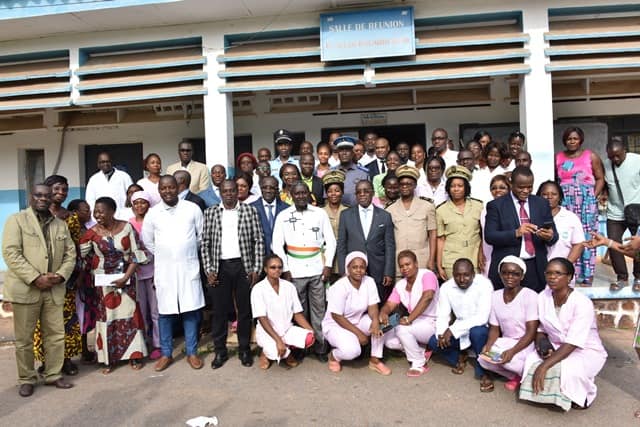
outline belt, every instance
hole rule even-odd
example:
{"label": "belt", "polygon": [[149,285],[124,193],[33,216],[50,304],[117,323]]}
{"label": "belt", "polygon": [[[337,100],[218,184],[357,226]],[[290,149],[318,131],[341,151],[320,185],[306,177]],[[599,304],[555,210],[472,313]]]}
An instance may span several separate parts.
{"label": "belt", "polygon": [[220,262],[223,263],[238,263],[242,262],[242,259],[240,258],[233,258],[229,259],[221,259]]}

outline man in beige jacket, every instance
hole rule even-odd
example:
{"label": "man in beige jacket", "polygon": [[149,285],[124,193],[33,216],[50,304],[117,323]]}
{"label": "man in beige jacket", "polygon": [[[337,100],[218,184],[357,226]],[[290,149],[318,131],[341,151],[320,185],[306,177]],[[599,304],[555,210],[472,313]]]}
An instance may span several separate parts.
{"label": "man in beige jacket", "polygon": [[193,147],[192,142],[184,141],[179,144],[178,149],[179,157],[180,161],[168,166],[166,173],[172,175],[179,170],[186,170],[191,176],[191,183],[188,190],[197,195],[209,188],[211,184],[208,167],[204,164],[196,161],[192,159],[193,155]]}
{"label": "man in beige jacket", "polygon": [[64,389],[71,388],[72,384],[65,381],[61,375],[64,356],[64,337],[63,306],[65,294],[65,283],[73,271],[76,261],[76,249],[65,222],[53,216],[48,209],[51,203],[51,190],[47,185],[39,184],[33,187],[30,199],[30,207],[9,217],[4,227],[2,246],[2,253],[8,268],[4,284],[4,299],[12,303],[14,316],[15,349],[19,384],[19,394],[24,397],[31,396],[38,377],[34,368],[33,335],[37,320],[41,322],[43,340],[47,361],[44,373],[45,384]]}

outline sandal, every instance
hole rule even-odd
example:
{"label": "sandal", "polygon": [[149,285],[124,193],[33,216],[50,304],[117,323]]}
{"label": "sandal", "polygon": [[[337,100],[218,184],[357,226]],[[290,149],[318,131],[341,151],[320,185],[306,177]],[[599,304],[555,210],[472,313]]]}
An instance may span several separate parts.
{"label": "sandal", "polygon": [[633,292],[640,292],[640,279],[636,278],[633,282],[632,289]]}
{"label": "sandal", "polygon": [[390,368],[389,368],[381,361],[376,362],[372,362],[370,361],[368,365],[369,369],[374,371],[380,374],[381,375],[386,376],[391,375],[392,372]]}
{"label": "sandal", "polygon": [[516,391],[520,385],[521,379],[521,377],[516,375],[515,377],[510,380],[509,380],[504,384],[504,388],[512,392]]}
{"label": "sandal", "polygon": [[615,292],[619,291],[625,287],[626,285],[627,287],[627,282],[624,280],[619,280],[615,282],[610,284],[610,291]]}
{"label": "sandal", "polygon": [[113,370],[114,368],[108,365],[104,365],[106,366],[101,371],[103,375],[108,375],[113,372]]}
{"label": "sandal", "polygon": [[466,367],[467,359],[467,354],[463,354],[459,356],[459,360],[457,365],[455,366],[457,367],[452,368],[451,371],[453,374],[460,375],[464,374],[464,372]]}
{"label": "sandal", "polygon": [[137,359],[131,359],[130,362],[131,369],[135,370],[139,370],[143,368],[143,362]]}
{"label": "sandal", "polygon": [[335,360],[331,352],[329,354],[328,363],[328,367],[331,372],[337,373],[341,371],[341,365],[339,361]]}
{"label": "sandal", "polygon": [[492,380],[488,378],[483,378],[480,383],[480,391],[484,393],[489,392],[493,392],[494,390],[494,384]]}
{"label": "sandal", "polygon": [[420,377],[428,372],[429,372],[430,368],[425,365],[425,366],[420,367],[416,368],[411,368],[407,371],[406,376],[412,378]]}
{"label": "sandal", "polygon": [[269,369],[269,368],[271,364],[270,360],[268,359],[264,353],[265,352],[262,352],[259,358],[259,363],[258,365],[260,369],[265,370]]}

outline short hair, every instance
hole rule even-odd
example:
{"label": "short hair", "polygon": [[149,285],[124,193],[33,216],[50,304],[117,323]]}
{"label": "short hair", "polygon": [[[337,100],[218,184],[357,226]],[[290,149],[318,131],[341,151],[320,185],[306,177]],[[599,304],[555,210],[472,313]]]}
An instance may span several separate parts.
{"label": "short hair", "polygon": [[446,164],[444,160],[441,156],[437,155],[430,155],[425,161],[423,165],[423,168],[426,173],[428,169],[428,164],[432,162],[433,161],[437,161],[440,165],[441,168],[444,174]]}
{"label": "short hair", "polygon": [[560,185],[555,181],[551,180],[544,181],[546,182],[541,183],[536,193],[537,196],[541,196],[543,188],[548,185],[551,185],[555,187],[558,193],[560,198],[559,202],[561,205],[564,199],[564,193]]}
{"label": "short hair", "polygon": [[521,176],[529,178],[534,176],[533,173],[530,168],[523,166],[516,166],[518,167],[514,168],[511,174],[511,183],[515,182],[515,180],[517,176]]}
{"label": "short hair", "polygon": [[252,176],[245,172],[239,171],[238,171],[235,176],[234,181],[238,182],[236,181],[239,179],[244,179],[247,183],[250,190],[253,186],[253,180]]}
{"label": "short hair", "polygon": [[128,186],[126,192],[128,192],[132,189],[134,188],[138,188],[137,192],[138,191],[142,191],[144,190],[143,187],[136,183],[132,183],[132,184]]}
{"label": "short hair", "polygon": [[331,154],[331,149],[329,144],[326,142],[321,141],[321,142],[318,143],[316,148],[316,152],[319,152],[321,148],[326,148]]}
{"label": "short hair", "polygon": [[69,202],[67,206],[67,210],[72,211],[74,212],[79,210],[81,203],[89,204],[85,201],[87,200],[79,199],[74,199]]}
{"label": "short hair", "polygon": [[490,187],[497,181],[502,181],[507,184],[507,185],[510,189],[511,185],[511,184],[507,176],[502,174],[498,174],[500,175],[496,175],[491,179],[490,183]]}
{"label": "short hair", "polygon": [[565,129],[562,135],[562,142],[565,143],[571,133],[577,133],[580,139],[580,141],[581,145],[584,141],[584,133],[582,129],[578,127],[572,126],[574,127],[569,127]]}
{"label": "short hair", "polygon": [[522,139],[523,143],[524,144],[526,140],[525,134],[519,131],[514,131],[516,132],[512,132],[508,137],[508,140],[509,142],[514,139],[518,138]]}
{"label": "short hair", "polygon": [[166,174],[161,176],[158,182],[158,186],[164,180],[169,180],[173,181],[174,185],[178,186],[177,181],[173,175],[169,174]]}
{"label": "short hair", "polygon": [[189,187],[191,183],[191,175],[188,171],[184,170],[176,170],[173,175],[176,179],[176,183],[181,182],[187,187]]}
{"label": "short hair", "polygon": [[270,175],[262,178],[259,183],[260,184],[260,188],[267,180],[273,180],[275,184],[276,188],[280,187],[276,178]]}
{"label": "short hair", "polygon": [[621,136],[612,136],[609,140],[606,145],[606,150],[608,151],[614,148],[614,147],[618,147],[624,149],[625,151],[629,149],[628,148],[627,144]]}
{"label": "short hair", "polygon": [[308,187],[307,184],[300,180],[296,180],[291,186],[289,190],[290,191],[292,192],[295,187],[302,186],[307,192],[311,192],[310,191]]}
{"label": "short hair", "polygon": [[183,140],[179,142],[178,147],[179,148],[181,144],[186,144],[190,145],[193,150],[193,146],[192,142],[191,142],[187,140]]}
{"label": "short hair", "polygon": [[569,272],[570,280],[574,278],[575,272],[575,268],[572,262],[565,258],[560,257],[556,257],[548,261],[547,266],[553,263],[558,263],[564,266],[567,271],[568,274]]}
{"label": "short hair", "polygon": [[386,186],[387,182],[394,179],[397,180],[398,178],[395,173],[395,171],[388,171],[381,181],[381,185],[384,187]]}
{"label": "short hair", "polygon": [[362,179],[358,181],[357,181],[355,185],[356,190],[358,186],[363,185],[367,185],[372,191],[373,189],[373,183],[367,179]]}
{"label": "short hair", "polygon": [[63,184],[68,186],[68,181],[66,177],[59,175],[54,175],[56,174],[48,176],[45,180],[43,184],[50,187],[56,184]]}
{"label": "short hair", "polygon": [[483,151],[483,155],[486,159],[491,151],[495,149],[497,150],[499,154],[501,159],[505,159],[509,155],[509,151],[507,146],[503,143],[498,141],[491,141],[485,146]]}
{"label": "short hair", "polygon": [[415,253],[411,250],[407,249],[400,251],[397,256],[397,260],[398,264],[400,260],[402,258],[410,258],[413,262],[417,262],[417,257]]}
{"label": "short hair", "polygon": [[105,197],[100,197],[95,201],[95,205],[101,204],[110,208],[113,213],[117,210],[117,206],[115,200],[110,197],[103,196]]}
{"label": "short hair", "polygon": [[467,258],[458,258],[454,263],[452,269],[455,270],[457,266],[461,265],[462,264],[468,264],[471,268],[473,270],[475,269],[471,260]]}
{"label": "short hair", "polygon": [[272,253],[264,257],[263,262],[263,269],[267,267],[268,263],[272,260],[276,259],[280,261],[281,263],[283,262],[281,258],[277,255],[274,253]]}
{"label": "short hair", "polygon": [[450,190],[452,183],[454,179],[459,179],[463,181],[464,188],[465,192],[464,197],[466,198],[470,196],[471,192],[471,186],[468,180],[465,179],[458,176],[452,176],[454,177],[447,178],[445,185],[445,190],[450,199],[451,197]]}
{"label": "short hair", "polygon": [[237,191],[237,185],[235,179],[231,179],[225,178],[220,184],[220,188],[221,190],[222,186],[229,183],[233,185],[233,186]]}
{"label": "short hair", "polygon": [[143,160],[143,168],[146,172],[148,170],[147,167],[147,165],[151,158],[156,157],[161,161],[161,160],[160,156],[156,153],[149,153]]}

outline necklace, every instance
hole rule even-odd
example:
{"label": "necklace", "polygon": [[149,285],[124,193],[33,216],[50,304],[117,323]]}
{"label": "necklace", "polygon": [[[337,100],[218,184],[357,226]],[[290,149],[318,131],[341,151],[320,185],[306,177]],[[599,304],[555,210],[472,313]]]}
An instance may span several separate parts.
{"label": "necklace", "polygon": [[114,223],[111,227],[107,228],[106,226],[102,225],[100,225],[102,229],[106,232],[106,236],[110,238],[113,238],[113,232],[115,229],[117,225],[115,222]]}
{"label": "necklace", "polygon": [[569,296],[573,290],[574,289],[569,288],[567,292],[562,301],[556,301],[556,298],[554,294],[554,304],[556,307],[560,307],[566,303],[568,299]]}

